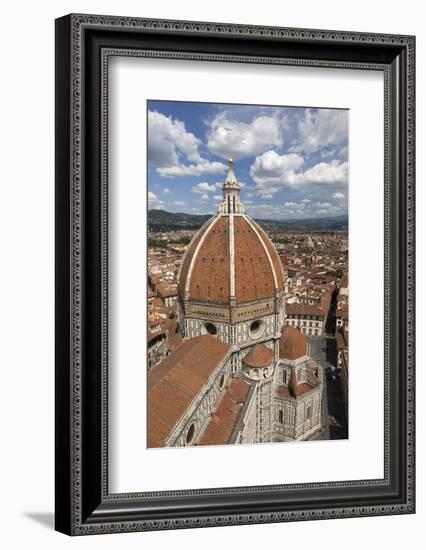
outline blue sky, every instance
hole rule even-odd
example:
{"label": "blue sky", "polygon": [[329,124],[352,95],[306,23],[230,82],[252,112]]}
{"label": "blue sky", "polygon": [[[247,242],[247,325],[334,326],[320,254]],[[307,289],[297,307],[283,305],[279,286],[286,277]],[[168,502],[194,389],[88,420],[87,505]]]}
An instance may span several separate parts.
{"label": "blue sky", "polygon": [[215,214],[222,195],[221,188],[227,172],[227,159],[234,158],[234,172],[242,187],[241,196],[251,217],[280,220],[347,215],[348,167],[348,110],[219,104],[149,100],[148,105],[148,188],[149,208],[158,208],[173,212],[204,214]]}

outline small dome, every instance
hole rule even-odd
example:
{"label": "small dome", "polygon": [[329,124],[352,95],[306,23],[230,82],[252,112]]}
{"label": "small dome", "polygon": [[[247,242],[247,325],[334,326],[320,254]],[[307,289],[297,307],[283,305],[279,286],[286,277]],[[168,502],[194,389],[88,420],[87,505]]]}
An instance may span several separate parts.
{"label": "small dome", "polygon": [[243,359],[243,361],[247,366],[260,368],[265,367],[272,363],[274,359],[274,352],[269,348],[262,344],[258,344],[253,347]]}
{"label": "small dome", "polygon": [[283,359],[294,360],[302,357],[307,354],[307,342],[305,337],[297,328],[290,326],[285,326],[282,331],[280,341],[280,357]]}

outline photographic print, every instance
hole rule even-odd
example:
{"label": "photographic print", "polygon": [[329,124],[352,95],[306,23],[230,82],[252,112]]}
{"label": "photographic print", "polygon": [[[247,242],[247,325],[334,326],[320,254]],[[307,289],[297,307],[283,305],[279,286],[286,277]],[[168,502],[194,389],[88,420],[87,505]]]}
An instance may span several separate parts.
{"label": "photographic print", "polygon": [[348,231],[348,109],[226,104],[148,100],[147,104],[148,168],[148,219],[147,448],[270,443],[342,439],[348,439],[349,330]]}
{"label": "photographic print", "polygon": [[415,36],[97,15],[70,14],[55,21],[55,528],[62,533],[80,535],[410,514],[415,513]]}

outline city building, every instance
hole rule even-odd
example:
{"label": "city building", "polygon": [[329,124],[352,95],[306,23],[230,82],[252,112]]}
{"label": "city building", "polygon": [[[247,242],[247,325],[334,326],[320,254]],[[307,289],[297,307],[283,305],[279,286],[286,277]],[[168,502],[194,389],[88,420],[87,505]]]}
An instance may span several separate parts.
{"label": "city building", "polygon": [[228,173],[223,188],[223,199],[217,215],[209,219],[193,238],[186,251],[179,270],[177,287],[178,301],[177,317],[183,341],[148,373],[148,447],[258,443],[309,439],[322,428],[323,371],[321,366],[311,359],[306,338],[296,327],[286,326],[286,303],[283,266],[274,246],[265,231],[247,215],[240,199],[240,188],[230,160]]}
{"label": "city building", "polygon": [[346,273],[342,278],[339,285],[337,300],[336,317],[336,336],[337,358],[337,366],[340,377],[340,382],[345,408],[346,418],[348,418],[348,395],[349,373],[349,287],[348,274]]}
{"label": "city building", "polygon": [[300,302],[287,304],[286,309],[286,325],[298,328],[303,334],[311,336],[322,336],[325,328],[328,311],[325,306]]}
{"label": "city building", "polygon": [[156,285],[156,290],[158,295],[162,300],[167,308],[172,308],[173,304],[177,302],[178,294],[177,289],[177,285],[171,284],[160,283]]}
{"label": "city building", "polygon": [[343,400],[345,404],[346,419],[348,416],[348,395],[349,373],[349,334],[347,328],[337,327],[336,330],[337,363],[337,367],[340,378],[340,385],[341,387]]}

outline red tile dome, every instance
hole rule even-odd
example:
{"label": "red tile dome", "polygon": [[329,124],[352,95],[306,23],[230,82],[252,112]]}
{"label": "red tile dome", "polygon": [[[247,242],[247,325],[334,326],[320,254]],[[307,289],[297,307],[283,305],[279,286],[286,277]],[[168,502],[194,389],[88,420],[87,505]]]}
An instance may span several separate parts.
{"label": "red tile dome", "polygon": [[282,359],[295,360],[304,356],[307,354],[307,342],[305,337],[297,328],[290,326],[285,326],[282,330],[280,341],[280,356]]}
{"label": "red tile dome", "polygon": [[269,365],[273,362],[274,358],[274,352],[263,344],[258,344],[253,347],[250,350],[247,354],[243,359],[243,363],[251,367],[259,367],[257,368],[265,367]]}
{"label": "red tile dome", "polygon": [[189,245],[181,267],[179,278],[179,296],[188,301],[226,305],[230,303],[232,297],[237,304],[274,297],[276,290],[283,288],[283,271],[280,259],[272,243],[266,234],[252,219],[245,215],[234,215],[220,214],[208,221],[195,236]]}
{"label": "red tile dome", "polygon": [[178,283],[180,299],[191,302],[228,305],[232,302],[237,304],[276,297],[276,291],[282,289],[284,280],[282,264],[273,244],[261,227],[245,214],[244,206],[240,200],[240,187],[233,170],[233,161],[229,160],[230,169],[223,185],[223,200],[219,208],[219,214],[211,219],[202,227],[189,244],[181,266]]}

